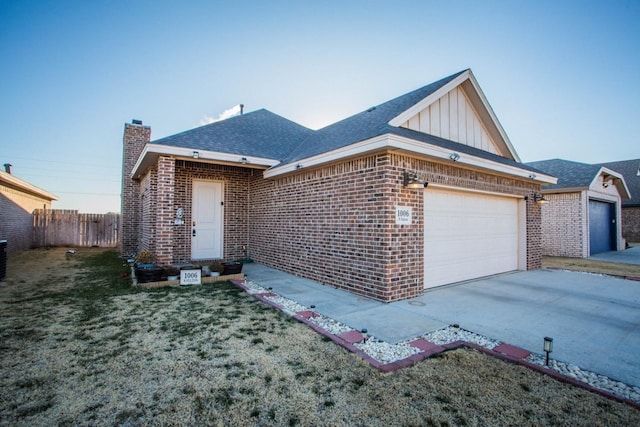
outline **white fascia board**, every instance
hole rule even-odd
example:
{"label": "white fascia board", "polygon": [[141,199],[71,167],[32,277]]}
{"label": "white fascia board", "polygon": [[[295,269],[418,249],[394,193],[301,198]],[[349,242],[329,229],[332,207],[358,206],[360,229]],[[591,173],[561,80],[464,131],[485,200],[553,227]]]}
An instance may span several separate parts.
{"label": "white fascia board", "polygon": [[29,183],[6,172],[0,171],[0,182],[4,182],[22,190],[32,194],[48,200],[55,201],[59,200],[58,197],[47,191],[33,185]]}
{"label": "white fascia board", "polygon": [[[392,134],[385,134],[325,153],[281,166],[264,171],[264,177],[269,178],[295,171],[300,168],[308,168],[349,157],[362,155],[369,152],[385,149],[405,151],[453,163],[448,156],[452,155],[452,150]],[[542,174],[536,174],[535,178],[530,178],[531,172],[520,168],[465,154],[461,154],[460,159],[455,162],[461,165],[465,165],[500,173],[530,179],[545,184],[557,184],[557,178]]]}
{"label": "white fascia board", "polygon": [[388,122],[389,125],[399,127],[404,123],[426,108],[437,100],[456,87],[468,80],[470,82],[488,114],[510,153],[517,162],[521,162],[520,158],[503,128],[489,103],[470,69],[466,71],[421,101]]}
{"label": "white fascia board", "polygon": [[[172,156],[182,159],[196,161],[216,161],[234,164],[249,168],[257,166],[261,168],[273,167],[281,162],[278,160],[239,154],[234,154],[197,149],[154,144],[148,143],[145,146],[132,171],[131,176],[134,177],[156,161],[157,156],[161,155]],[[198,151],[198,159],[193,157],[193,151]],[[242,162],[242,158],[247,158],[246,162]]]}

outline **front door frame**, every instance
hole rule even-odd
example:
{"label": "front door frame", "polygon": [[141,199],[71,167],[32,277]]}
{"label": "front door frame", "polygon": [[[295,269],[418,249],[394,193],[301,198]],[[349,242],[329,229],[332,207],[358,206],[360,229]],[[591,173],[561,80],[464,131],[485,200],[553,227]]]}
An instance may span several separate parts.
{"label": "front door frame", "polygon": [[[224,181],[193,178],[192,181],[192,213],[190,228],[191,256],[191,260],[222,259],[224,256]],[[213,246],[211,252],[205,255],[198,251],[194,244],[194,235],[197,236],[200,224],[199,215],[196,204],[196,187],[208,185],[215,186],[219,191],[219,200],[213,200],[211,209],[219,209],[219,217],[216,221],[213,215],[214,223],[217,222],[218,231],[219,235],[217,248]],[[213,223],[212,227],[217,226]],[[204,231],[200,229],[201,234]]]}

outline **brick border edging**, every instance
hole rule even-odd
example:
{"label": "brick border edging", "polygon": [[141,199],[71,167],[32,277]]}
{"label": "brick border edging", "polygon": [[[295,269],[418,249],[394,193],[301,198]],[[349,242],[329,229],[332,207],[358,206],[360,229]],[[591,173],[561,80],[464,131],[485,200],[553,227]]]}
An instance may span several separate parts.
{"label": "brick border edging", "polygon": [[[408,367],[441,353],[466,347],[499,359],[503,361],[528,368],[557,380],[586,390],[621,403],[627,404],[640,410],[640,403],[622,397],[562,374],[555,370],[489,349],[474,343],[463,341],[456,341],[441,345],[441,349],[422,351],[406,358],[385,364],[378,361],[349,342],[331,333],[305,318],[295,313],[291,313],[291,317],[307,326],[315,332],[327,338],[363,359],[372,366],[384,373],[392,372],[402,368]],[[270,293],[260,294],[254,293],[248,293],[256,299],[285,313],[290,313],[278,304],[269,300],[265,297],[274,294]],[[228,281],[247,292],[248,288],[243,285],[243,281],[233,279]]]}

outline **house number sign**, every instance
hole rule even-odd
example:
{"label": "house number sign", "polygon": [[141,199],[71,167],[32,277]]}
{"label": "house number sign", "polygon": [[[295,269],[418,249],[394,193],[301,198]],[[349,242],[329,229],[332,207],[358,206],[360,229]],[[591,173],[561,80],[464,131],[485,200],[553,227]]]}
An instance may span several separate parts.
{"label": "house number sign", "polygon": [[412,221],[412,208],[403,206],[396,206],[396,225],[411,225]]}
{"label": "house number sign", "polygon": [[180,270],[180,285],[201,285],[201,269],[196,269],[188,270],[190,269]]}

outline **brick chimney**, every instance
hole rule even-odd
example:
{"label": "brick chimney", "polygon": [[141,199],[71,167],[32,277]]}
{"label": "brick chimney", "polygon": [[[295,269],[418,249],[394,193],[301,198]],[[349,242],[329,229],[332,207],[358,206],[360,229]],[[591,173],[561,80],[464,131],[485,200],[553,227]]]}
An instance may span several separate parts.
{"label": "brick chimney", "polygon": [[133,119],[131,124],[125,123],[124,127],[123,146],[122,183],[121,201],[120,250],[122,255],[130,255],[136,253],[138,249],[139,238],[138,234],[140,217],[139,202],[139,186],[137,182],[131,178],[132,170],[136,163],[146,144],[150,142],[151,134],[151,128],[148,126],[143,126],[142,121]]}

